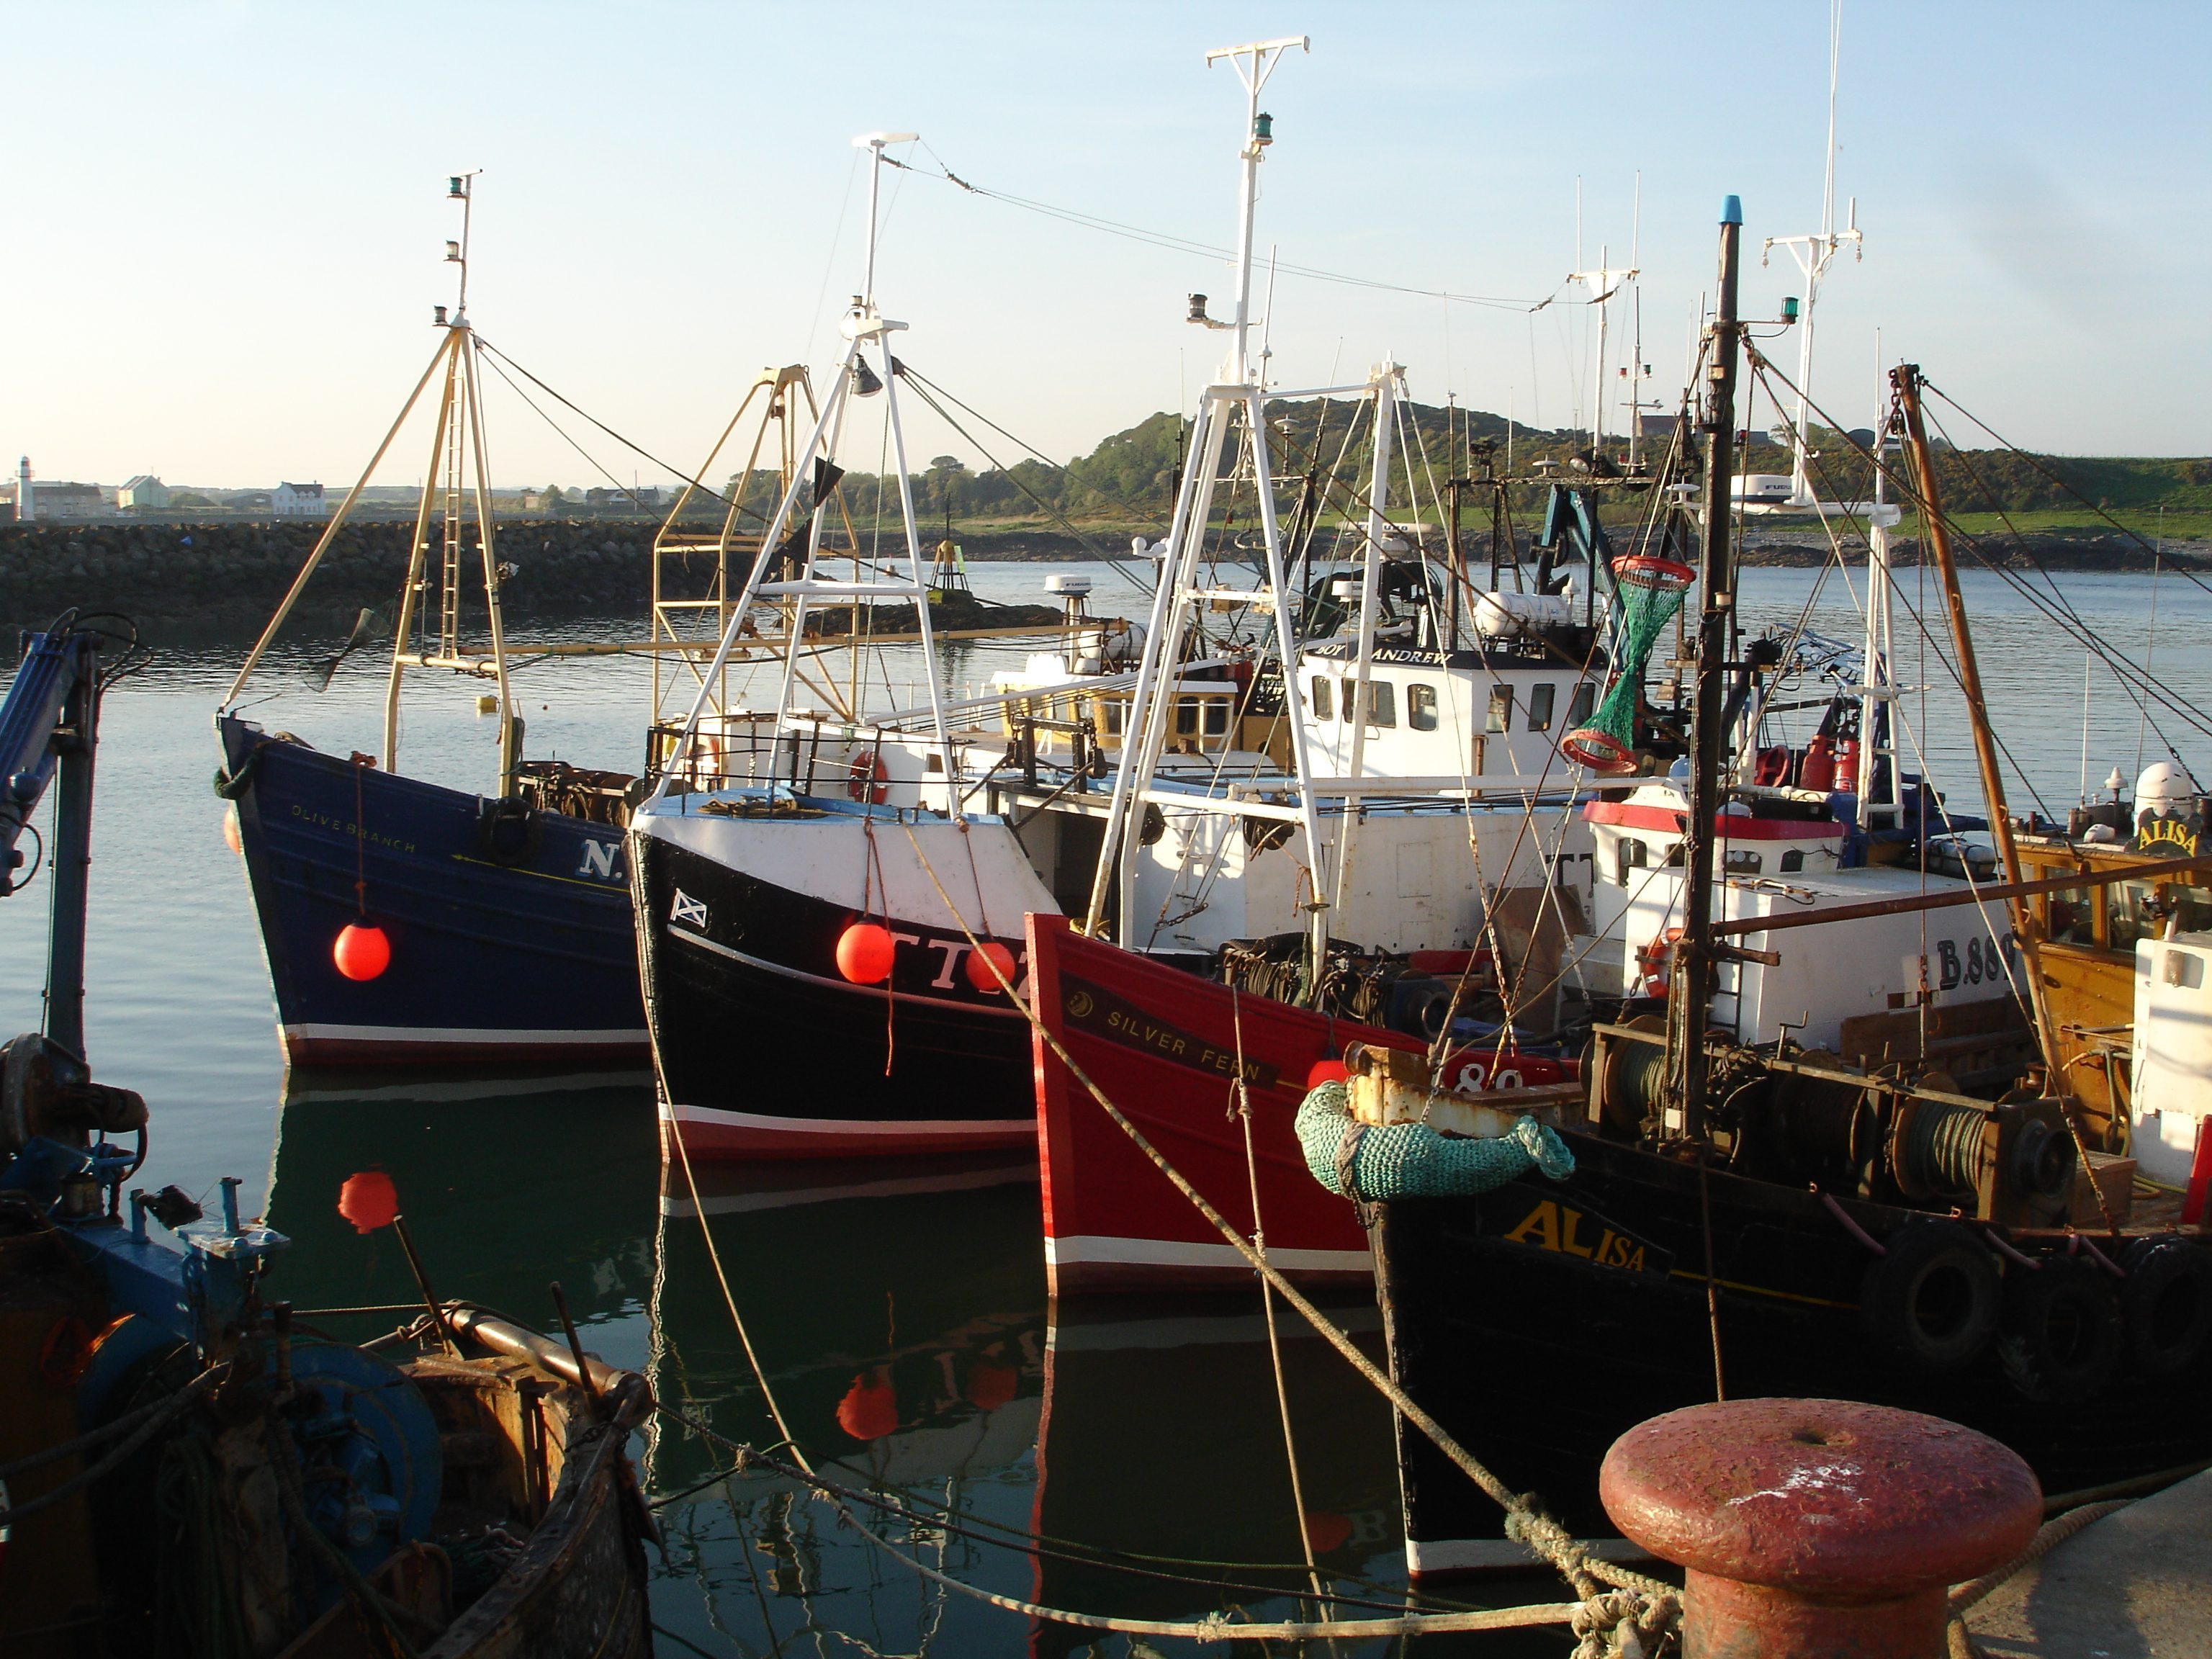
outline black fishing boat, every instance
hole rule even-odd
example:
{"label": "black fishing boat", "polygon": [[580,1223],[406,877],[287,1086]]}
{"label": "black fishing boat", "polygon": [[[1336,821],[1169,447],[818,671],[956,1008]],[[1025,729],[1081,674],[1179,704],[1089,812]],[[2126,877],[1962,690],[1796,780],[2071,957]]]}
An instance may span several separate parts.
{"label": "black fishing boat", "polygon": [[[2081,1104],[2057,1092],[2037,946],[1988,722],[1919,414],[1917,369],[1894,373],[1898,419],[1914,457],[1911,491],[1943,585],[2004,882],[1970,893],[1892,899],[1890,909],[2008,900],[2045,1059],[1971,1095],[1917,1051],[1906,1062],[1863,1069],[1791,1042],[1740,1042],[1711,1013],[1722,966],[1822,947],[1790,916],[1717,922],[1715,842],[1732,797],[1723,772],[1734,573],[1727,513],[1707,514],[1680,937],[1665,963],[1666,1015],[1597,1024],[1586,1105],[1537,1109],[1571,1157],[1476,1193],[1415,1196],[1364,1182],[1393,1375],[1452,1435],[1494,1446],[1501,1423],[1528,1425],[1500,1462],[1507,1480],[1528,1478],[1511,1461],[1598,1457],[1614,1435],[1650,1413],[1718,1395],[1815,1395],[1908,1407],[1984,1429],[2024,1454],[2049,1487],[2079,1487],[2203,1456],[2212,1439],[2200,1402],[2212,1352],[2212,1235],[2175,1194],[2142,1201],[2083,1155]],[[1400,1455],[1412,1568],[1433,1574],[1471,1565],[1498,1534],[1499,1514],[1424,1437],[1401,1424]],[[1703,359],[1707,502],[1727,500],[1739,340],[1735,262],[1741,214],[1732,197],[1722,221],[1721,305]],[[1365,1126],[1346,1117],[1338,1171],[1358,1170]],[[2093,886],[2109,871],[2068,878]]]}

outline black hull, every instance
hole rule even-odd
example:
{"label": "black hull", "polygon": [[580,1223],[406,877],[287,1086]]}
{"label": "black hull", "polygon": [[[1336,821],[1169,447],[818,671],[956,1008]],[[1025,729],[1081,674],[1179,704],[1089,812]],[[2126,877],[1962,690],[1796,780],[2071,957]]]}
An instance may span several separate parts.
{"label": "black hull", "polygon": [[[1614,1438],[1644,1418],[1715,1397],[1714,1343],[1708,1314],[1698,1172],[1694,1168],[1583,1136],[1570,1136],[1578,1168],[1563,1182],[1530,1173],[1484,1196],[1401,1200],[1382,1206],[1372,1235],[1394,1376],[1413,1398],[1516,1490],[1539,1490],[1583,1536],[1613,1534],[1594,1498],[1596,1466]],[[1867,1336],[1858,1304],[1872,1256],[1815,1194],[1715,1172],[1710,1191],[1720,1346],[1728,1396],[1796,1395],[1852,1399],[1931,1413],[1983,1430],[2021,1452],[2051,1491],[2072,1490],[2193,1460],[2212,1452],[2212,1419],[2203,1410],[2205,1361],[2164,1382],[2126,1375],[2083,1405],[2040,1405],[2021,1398],[1990,1352],[1954,1374],[1933,1377],[1908,1370]],[[1451,1571],[1458,1543],[1498,1537],[1502,1515],[1417,1431],[1401,1425],[1400,1459],[1410,1553],[1419,1571]],[[1852,1215],[1877,1237],[1894,1231],[1912,1212],[1854,1204]]]}
{"label": "black hull", "polygon": [[[849,908],[757,878],[662,839],[633,836],[641,963],[666,1120],[694,1156],[841,1156],[1033,1145],[1036,1133],[1029,1027],[1002,995],[988,999],[956,974],[951,987],[937,985],[939,952],[903,949],[890,989],[846,983],[835,968],[837,940],[857,917]],[[705,908],[704,925],[672,920],[678,892]],[[899,921],[900,931],[959,941],[958,936]]]}

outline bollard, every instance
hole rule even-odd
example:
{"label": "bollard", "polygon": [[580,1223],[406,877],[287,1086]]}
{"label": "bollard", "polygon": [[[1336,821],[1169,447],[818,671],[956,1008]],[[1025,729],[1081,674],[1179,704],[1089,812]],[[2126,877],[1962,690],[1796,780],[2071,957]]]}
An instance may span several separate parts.
{"label": "bollard", "polygon": [[1625,1536],[1686,1570],[1683,1659],[1945,1659],[1948,1589],[2008,1562],[2028,1546],[2041,1522],[2042,1495],[2037,1479],[2018,1455],[1984,1435],[1942,1419],[1881,1407],[1826,1400],[1753,1399],[1697,1406],[1647,1420],[1614,1442],[1601,1468],[1600,1498]]}

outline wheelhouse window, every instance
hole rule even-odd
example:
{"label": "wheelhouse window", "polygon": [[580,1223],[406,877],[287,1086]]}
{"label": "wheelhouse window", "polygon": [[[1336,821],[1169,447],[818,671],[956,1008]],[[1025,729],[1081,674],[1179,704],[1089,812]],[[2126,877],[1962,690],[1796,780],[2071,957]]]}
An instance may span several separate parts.
{"label": "wheelhouse window", "polygon": [[1571,701],[1565,723],[1571,728],[1578,727],[1589,722],[1595,702],[1597,689],[1595,682],[1585,681],[1578,684]]}
{"label": "wheelhouse window", "polygon": [[1331,683],[1329,678],[1323,675],[1312,676],[1310,701],[1313,717],[1317,722],[1334,719]]}
{"label": "wheelhouse window", "polygon": [[1801,848],[1792,848],[1781,853],[1778,868],[1781,873],[1790,873],[1802,872],[1804,866],[1804,851]]}
{"label": "wheelhouse window", "polygon": [[2087,947],[2095,946],[2096,896],[2092,889],[2059,890],[2047,895],[2042,902],[2047,905],[2047,936],[2053,943]]}
{"label": "wheelhouse window", "polygon": [[1413,682],[1407,687],[1407,725],[1414,731],[1435,731],[1438,726],[1437,698],[1436,688],[1428,683]]}
{"label": "wheelhouse window", "polygon": [[1615,862],[1615,880],[1623,887],[1629,885],[1631,871],[1645,867],[1648,862],[1648,850],[1645,842],[1632,837],[1622,836],[1617,843]]}
{"label": "wheelhouse window", "polygon": [[1199,714],[1196,698],[1184,697],[1177,700],[1175,712],[1176,733],[1180,736],[1195,735],[1198,730]]}
{"label": "wheelhouse window", "polygon": [[1552,725],[1556,689],[1554,684],[1544,683],[1531,687],[1528,711],[1527,729],[1532,732],[1547,731]]}
{"label": "wheelhouse window", "polygon": [[1730,849],[1725,854],[1725,869],[1728,874],[1756,875],[1763,872],[1762,856],[1755,851]]}
{"label": "wheelhouse window", "polygon": [[1492,733],[1502,733],[1509,731],[1514,702],[1513,690],[1510,684],[1502,684],[1492,688],[1489,697],[1486,731]]}
{"label": "wheelhouse window", "polygon": [[1208,697],[1203,700],[1203,728],[1206,735],[1216,737],[1225,735],[1229,728],[1230,699],[1224,697]]}
{"label": "wheelhouse window", "polygon": [[1369,683],[1370,704],[1367,713],[1368,724],[1380,727],[1394,727],[1397,725],[1395,686],[1389,682],[1376,680]]}

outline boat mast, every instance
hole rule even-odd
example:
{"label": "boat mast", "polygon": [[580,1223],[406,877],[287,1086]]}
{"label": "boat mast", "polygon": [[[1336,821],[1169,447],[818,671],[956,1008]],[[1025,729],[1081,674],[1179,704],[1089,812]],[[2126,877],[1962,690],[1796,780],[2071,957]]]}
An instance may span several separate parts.
{"label": "boat mast", "polygon": [[[787,629],[785,669],[776,714],[779,726],[788,711],[809,604],[840,607],[901,599],[915,605],[935,741],[942,757],[948,813],[960,811],[958,757],[950,741],[918,526],[896,403],[897,364],[890,349],[890,337],[908,325],[881,315],[872,289],[878,240],[880,184],[888,145],[915,140],[914,133],[874,132],[854,138],[854,146],[869,151],[871,185],[864,285],[840,325],[848,343],[805,444],[794,456],[788,478],[740,593],[731,605],[720,639],[694,696],[653,799],[661,799],[692,759],[707,707],[713,699],[755,601],[766,598],[798,599]],[[803,574],[793,580],[769,580],[770,565],[804,496],[814,490],[817,462],[832,466],[849,398],[878,392],[886,398],[887,434],[897,477],[905,552],[904,577],[872,574],[842,581],[816,574],[825,500],[813,501]],[[881,367],[867,362],[872,347]]]}
{"label": "boat mast", "polygon": [[[1895,756],[1897,730],[1891,582],[1892,556],[1889,532],[1899,520],[1899,508],[1887,499],[1887,471],[1883,458],[1897,442],[1894,411],[1885,418],[1876,436],[1873,499],[1868,510],[1869,580],[1861,683],[1856,689],[1859,701],[1859,761],[1854,784],[1860,800],[1860,822],[1864,830],[1896,829],[1901,821],[1901,783]],[[1885,760],[1888,762],[1885,787],[1877,797],[1875,781]]]}
{"label": "boat mast", "polygon": [[[1229,333],[1229,353],[1203,397],[1179,490],[1085,923],[1086,933],[1098,932],[1109,887],[1119,876],[1119,943],[1136,947],[1136,861],[1141,838],[1130,831],[1132,817],[1161,803],[1152,785],[1171,725],[1182,641],[1201,605],[1223,599],[1267,605],[1272,614],[1277,659],[1283,665],[1287,696],[1296,696],[1296,646],[1267,440],[1265,397],[1249,351],[1254,234],[1259,166],[1273,140],[1272,118],[1258,106],[1261,90],[1285,52],[1310,49],[1306,37],[1291,37],[1209,52],[1206,62],[1231,61],[1245,91],[1245,141],[1241,149],[1235,312],[1226,321],[1207,316],[1204,295],[1190,295],[1189,322]],[[1215,485],[1231,428],[1240,415],[1262,533],[1266,585],[1250,591],[1215,591],[1198,580]],[[1313,875],[1309,943],[1317,964],[1326,947],[1328,880],[1304,722],[1292,717],[1288,732],[1299,802],[1296,807],[1199,792],[1164,797],[1177,811],[1278,817],[1304,828]]]}
{"label": "boat mast", "polygon": [[1703,1135],[1708,1068],[1705,1040],[1718,949],[1712,928],[1716,817],[1723,804],[1720,770],[1725,744],[1727,662],[1735,599],[1734,554],[1730,538],[1736,389],[1741,331],[1738,319],[1738,291],[1742,215],[1740,198],[1731,194],[1723,200],[1720,224],[1718,306],[1706,334],[1709,349],[1701,357],[1707,381],[1704,428],[1707,442],[1703,501],[1705,518],[1700,577],[1702,593],[1696,648],[1697,683],[1692,716],[1692,760],[1682,850],[1685,874],[1683,933],[1674,950],[1668,1010],[1674,1091],[1680,1109],[1680,1133],[1694,1139]]}
{"label": "boat mast", "polygon": [[[1999,760],[1936,477],[1926,436],[1920,396],[1923,378],[1917,364],[1902,364],[1890,373],[1912,459],[1919,526],[1923,541],[1936,559],[1991,828],[2007,884],[2018,885],[2024,877],[2006,800]],[[2039,961],[2039,945],[2033,908],[2026,897],[2015,896],[2008,902],[2013,929],[2021,946],[2040,1049],[2047,1069],[2046,1090],[2056,1095],[2063,1091],[2062,1065]]]}

